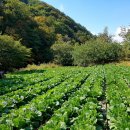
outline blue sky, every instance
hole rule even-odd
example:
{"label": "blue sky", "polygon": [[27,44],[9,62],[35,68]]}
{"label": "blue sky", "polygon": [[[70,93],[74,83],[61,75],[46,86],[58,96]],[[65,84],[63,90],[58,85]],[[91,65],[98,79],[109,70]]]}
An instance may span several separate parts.
{"label": "blue sky", "polygon": [[95,34],[101,33],[106,25],[107,27],[108,25],[109,31],[111,34],[115,34],[119,29],[120,26],[126,26],[130,25],[130,0],[42,0],[49,4],[59,9],[67,15],[74,19],[77,22],[84,26],[90,31]]}

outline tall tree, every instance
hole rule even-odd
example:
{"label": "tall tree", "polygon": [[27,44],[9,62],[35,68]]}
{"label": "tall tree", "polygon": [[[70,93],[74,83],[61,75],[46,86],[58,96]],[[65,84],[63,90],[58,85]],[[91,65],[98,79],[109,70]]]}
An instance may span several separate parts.
{"label": "tall tree", "polygon": [[97,36],[97,40],[101,41],[102,42],[111,42],[112,41],[111,36],[110,36],[108,31],[108,27],[105,27],[103,31],[103,33],[101,33]]}
{"label": "tall tree", "polygon": [[123,44],[123,47],[125,55],[125,59],[128,60],[130,59],[130,27],[126,28],[127,27],[121,27],[121,31],[120,35],[124,40],[122,44]]}

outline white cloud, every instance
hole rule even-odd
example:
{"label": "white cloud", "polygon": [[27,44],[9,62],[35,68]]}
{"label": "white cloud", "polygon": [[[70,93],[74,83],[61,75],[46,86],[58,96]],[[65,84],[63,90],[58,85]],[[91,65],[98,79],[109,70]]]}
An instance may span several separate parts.
{"label": "white cloud", "polygon": [[59,8],[60,11],[64,12],[65,8],[64,10],[64,5],[62,3]]}
{"label": "white cloud", "polygon": [[121,27],[118,27],[116,30],[115,35],[119,35],[121,32]]}
{"label": "white cloud", "polygon": [[124,40],[121,36],[117,35],[116,34],[113,38],[113,41],[119,42],[120,43],[124,41]]}
{"label": "white cloud", "polygon": [[[113,41],[119,42],[119,43],[124,41],[123,37],[120,36],[119,34],[120,34],[122,30],[120,29],[123,27],[118,27],[116,30],[115,35],[113,37]],[[123,31],[124,34],[126,34],[130,28],[130,26],[126,26],[128,27],[123,26],[124,30]]]}
{"label": "white cloud", "polygon": [[116,30],[116,31],[113,37],[113,41],[119,42],[119,43],[123,42],[124,39],[119,35],[121,32],[121,27],[118,27]]}

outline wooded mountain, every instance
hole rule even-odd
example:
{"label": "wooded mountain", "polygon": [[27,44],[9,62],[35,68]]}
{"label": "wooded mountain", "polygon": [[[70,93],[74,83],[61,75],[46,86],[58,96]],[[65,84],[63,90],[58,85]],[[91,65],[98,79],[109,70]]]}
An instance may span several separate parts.
{"label": "wooded mountain", "polygon": [[22,44],[26,46],[27,47],[32,49],[32,59],[33,59],[35,63],[42,62],[47,62],[51,60],[52,57],[50,48],[53,44],[60,43],[76,44],[75,43],[83,44],[88,40],[89,40],[94,37],[91,32],[90,32],[84,27],[77,23],[72,19],[68,16],[61,12],[57,9],[46,3],[38,0],[3,0],[0,4],[0,31],[1,35],[7,35],[11,36],[16,40],[20,40]]}

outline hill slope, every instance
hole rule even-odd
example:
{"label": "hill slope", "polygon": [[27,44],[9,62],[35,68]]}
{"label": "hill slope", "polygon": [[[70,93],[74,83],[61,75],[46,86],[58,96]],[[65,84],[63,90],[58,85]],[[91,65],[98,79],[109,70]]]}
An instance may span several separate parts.
{"label": "hill slope", "polygon": [[[37,4],[34,4],[35,3],[31,2],[35,0],[30,0],[29,4],[33,5],[32,6],[31,11],[33,14],[33,15],[37,17],[37,16],[41,16],[41,19],[44,19],[44,21],[48,27],[50,26],[54,28],[55,35],[56,34],[61,34],[63,36],[67,35],[70,39],[74,39],[77,42],[85,42],[85,41],[90,39],[92,36],[92,34],[84,27],[79,24],[78,24],[72,19],[68,16],[67,16],[63,13],[59,11],[59,10],[44,2],[37,2]],[[30,3],[34,3],[32,4]]]}
{"label": "hill slope", "polygon": [[6,34],[12,36],[17,40],[21,39],[21,43],[26,46],[30,48],[32,48],[32,58],[33,58],[35,62],[46,62],[50,60],[51,58],[51,53],[50,49],[51,45],[57,42],[59,43],[66,42],[72,44],[79,43],[81,44],[90,39],[94,36],[85,28],[79,24],[78,24],[72,19],[53,7],[44,2],[42,2],[38,0],[20,0],[22,1],[16,0],[7,0],[9,1],[3,0],[0,8],[1,8],[0,19],[0,31],[2,35]]}

